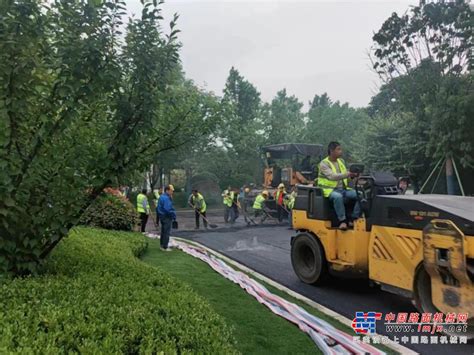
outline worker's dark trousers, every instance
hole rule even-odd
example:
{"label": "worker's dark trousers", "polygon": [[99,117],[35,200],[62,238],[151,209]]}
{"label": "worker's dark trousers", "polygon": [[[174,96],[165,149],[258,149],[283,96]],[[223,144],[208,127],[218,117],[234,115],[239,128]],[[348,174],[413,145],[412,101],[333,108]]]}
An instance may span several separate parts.
{"label": "worker's dark trousers", "polygon": [[141,232],[145,232],[148,219],[148,214],[144,213],[140,213],[141,227]]}
{"label": "worker's dark trousers", "polygon": [[286,212],[283,207],[283,206],[277,204],[277,208],[278,220],[280,222],[282,222],[285,216]]}
{"label": "worker's dark trousers", "polygon": [[230,216],[231,218],[231,213],[232,207],[229,207],[225,205],[224,208],[225,209],[224,212],[224,219],[225,223],[228,223],[229,221]]}
{"label": "worker's dark trousers", "polygon": [[158,227],[159,226],[160,218],[158,212],[156,212],[156,226]]}
{"label": "worker's dark trousers", "polygon": [[267,216],[263,210],[261,209],[255,209],[254,212],[254,217],[256,218],[261,217],[260,219],[260,223],[262,223],[266,220]]}
{"label": "worker's dark trousers", "polygon": [[162,248],[167,249],[169,241],[172,224],[172,218],[170,217],[163,217],[159,220],[161,220],[161,229],[160,240],[160,244]]}
{"label": "worker's dark trousers", "polygon": [[234,223],[239,216],[239,210],[237,206],[235,205],[232,206],[231,215],[231,223]]}
{"label": "worker's dark trousers", "polygon": [[[199,229],[200,225],[200,219],[201,215],[205,217],[206,217],[206,212],[201,212],[201,214],[197,211],[195,211],[195,224],[197,229]],[[203,217],[203,223],[205,228],[207,228],[207,222]]]}

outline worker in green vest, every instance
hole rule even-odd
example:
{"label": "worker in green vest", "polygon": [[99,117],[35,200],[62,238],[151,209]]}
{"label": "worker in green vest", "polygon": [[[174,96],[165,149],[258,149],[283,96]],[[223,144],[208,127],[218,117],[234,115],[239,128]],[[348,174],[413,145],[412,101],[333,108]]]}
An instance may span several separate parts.
{"label": "worker in green vest", "polygon": [[292,229],[292,211],[294,207],[296,196],[297,195],[296,188],[294,185],[290,194],[285,195],[284,203],[285,207],[288,212],[288,220],[290,227],[289,229]]}
{"label": "worker in green vest", "polygon": [[225,223],[228,223],[230,218],[232,219],[233,203],[234,197],[234,193],[230,190],[230,186],[229,189],[224,190],[223,195],[222,193],[224,208],[224,219]]}
{"label": "worker in green vest", "polygon": [[149,213],[150,213],[150,207],[147,198],[146,193],[147,195],[147,189],[142,189],[141,193],[138,194],[137,199],[137,212],[139,213],[141,222],[141,233],[145,232]]}
{"label": "worker in green vest", "polygon": [[[352,225],[354,220],[360,217],[361,212],[356,191],[348,187],[348,178],[356,177],[357,173],[352,173],[347,171],[344,161],[341,159],[342,155],[342,150],[341,145],[337,142],[330,142],[328,146],[328,156],[319,163],[319,172],[317,184],[323,191],[324,197],[328,197],[334,207],[339,223],[339,228],[343,230],[347,230],[348,224]],[[347,219],[344,203],[351,200],[356,202],[352,213],[351,220]]]}
{"label": "worker in green vest", "polygon": [[261,216],[260,224],[264,222],[267,216],[263,209],[264,209],[265,202],[268,198],[268,191],[264,190],[263,192],[258,195],[257,196],[255,200],[253,205],[254,213],[254,217],[256,218]]}
{"label": "worker in green vest", "polygon": [[200,217],[203,217],[203,223],[206,230],[208,226],[206,218],[206,214],[207,206],[202,194],[199,193],[197,189],[193,189],[191,195],[189,196],[188,203],[195,211],[195,229],[199,229],[200,227]]}

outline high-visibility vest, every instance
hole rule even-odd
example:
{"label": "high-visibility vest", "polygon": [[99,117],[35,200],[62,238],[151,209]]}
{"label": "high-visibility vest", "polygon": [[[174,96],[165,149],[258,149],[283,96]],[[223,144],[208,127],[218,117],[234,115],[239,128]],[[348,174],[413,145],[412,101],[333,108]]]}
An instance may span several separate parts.
{"label": "high-visibility vest", "polygon": [[191,202],[194,207],[196,207],[199,203],[202,209],[198,210],[202,213],[206,212],[207,207],[206,204],[206,203],[203,197],[199,192],[197,196],[192,195],[191,198]]}
{"label": "high-visibility vest", "polygon": [[[286,191],[284,190],[277,190],[275,194],[275,199],[277,204],[278,204],[280,195],[280,194],[284,193],[282,194],[286,195]],[[284,202],[283,203],[284,205]]]}
{"label": "high-visibility vest", "polygon": [[[325,177],[321,172],[321,168],[320,167],[318,177],[318,187],[322,188],[323,190],[324,197],[328,197],[331,193],[338,185],[338,180],[330,180]],[[340,172],[343,174],[347,172],[345,165],[342,159],[338,159],[337,162],[339,166]],[[335,166],[329,159],[327,156],[320,164],[323,162],[329,163],[329,165],[334,173],[338,173]],[[348,189],[348,182],[347,178],[342,180],[344,189]]]}
{"label": "high-visibility vest", "polygon": [[254,203],[253,205],[253,209],[259,210],[263,209],[263,204],[265,200],[265,197],[263,195],[259,194],[256,198]]}
{"label": "high-visibility vest", "polygon": [[296,193],[292,192],[289,196],[289,198],[287,202],[287,208],[290,210],[292,210],[294,207],[296,195]]}
{"label": "high-visibility vest", "polygon": [[224,195],[223,202],[223,204],[227,206],[228,207],[232,207],[234,196],[234,192],[230,192],[229,195]]}
{"label": "high-visibility vest", "polygon": [[154,191],[154,195],[155,197],[154,201],[156,206],[158,206],[158,202],[160,197],[160,193],[158,191]]}
{"label": "high-visibility vest", "polygon": [[149,207],[146,195],[145,195],[141,193],[137,195],[137,209],[138,213],[149,213]]}

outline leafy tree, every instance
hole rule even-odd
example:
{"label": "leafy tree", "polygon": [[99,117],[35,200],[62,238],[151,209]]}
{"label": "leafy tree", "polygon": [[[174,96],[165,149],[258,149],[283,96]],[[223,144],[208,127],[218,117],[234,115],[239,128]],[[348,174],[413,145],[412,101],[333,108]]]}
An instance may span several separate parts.
{"label": "leafy tree", "polygon": [[188,82],[188,90],[194,91],[196,95],[193,102],[189,102],[189,108],[199,108],[190,115],[194,115],[197,120],[202,118],[205,120],[199,125],[194,127],[194,132],[189,136],[194,138],[189,140],[183,145],[171,152],[160,153],[157,157],[156,161],[157,165],[162,167],[167,171],[178,168],[184,169],[186,173],[186,191],[190,193],[192,186],[191,182],[193,175],[202,173],[207,171],[206,167],[208,162],[209,157],[204,158],[208,150],[213,147],[217,138],[215,133],[222,122],[223,110],[220,103],[220,99],[212,94],[199,91],[191,82]]}
{"label": "leafy tree", "polygon": [[256,179],[260,172],[260,163],[259,150],[262,144],[262,138],[260,133],[262,126],[261,117],[261,103],[260,94],[254,86],[249,82],[235,69],[231,67],[225,86],[222,101],[223,119],[220,131],[220,138],[226,151],[229,156],[229,176],[239,177],[234,179],[232,185],[240,185]]}
{"label": "leafy tree", "polygon": [[404,140],[404,128],[409,121],[413,120],[413,116],[408,114],[395,114],[388,117],[376,116],[371,119],[364,122],[361,132],[363,132],[355,144],[354,155],[356,159],[364,162],[370,171],[382,171],[386,170],[391,171],[399,175],[407,175],[407,162],[409,162],[412,156],[402,143]]}
{"label": "leafy tree", "polygon": [[[375,120],[374,125],[377,125],[379,120],[386,119],[393,122],[395,116],[399,116],[398,124],[392,127],[400,138],[391,144],[397,144],[397,149],[404,152],[398,159],[404,159],[394,163],[394,169],[400,169],[403,165],[404,171],[399,174],[409,174],[414,178],[422,179],[431,165],[430,159],[426,159],[428,155],[428,142],[430,138],[430,133],[429,129],[432,118],[426,109],[427,99],[433,98],[441,83],[441,78],[435,63],[425,62],[416,68],[412,69],[409,75],[404,75],[393,79],[382,87],[379,93],[372,98],[368,111]],[[386,165],[381,161],[385,158],[382,154],[375,165]],[[370,134],[370,129],[366,132]]]}
{"label": "leafy tree", "polygon": [[268,144],[289,143],[297,141],[301,134],[304,128],[303,114],[301,111],[303,104],[293,95],[289,97],[285,89],[278,92],[270,105],[266,104],[266,114],[264,118],[265,127],[264,128],[266,141]]}
{"label": "leafy tree", "polygon": [[[120,7],[108,8],[81,4],[77,2],[56,2],[49,9],[36,1],[7,1],[1,3],[0,40],[0,72],[2,84],[0,95],[2,133],[0,151],[2,165],[0,209],[2,213],[0,256],[1,269],[21,273],[33,269],[48,245],[68,232],[67,215],[71,214],[74,205],[83,200],[83,195],[87,186],[80,177],[85,176],[89,157],[105,147],[100,144],[94,144],[89,152],[83,145],[77,146],[73,133],[79,130],[79,119],[85,123],[82,129],[86,132],[98,119],[96,115],[106,107],[107,94],[113,90],[113,83],[110,79],[118,76],[118,67],[113,52],[108,44],[110,37],[107,32],[112,31],[118,26],[114,16],[120,11]],[[93,139],[93,134],[85,139]]]}
{"label": "leafy tree", "polygon": [[176,19],[172,20],[170,33],[165,36],[160,26],[161,16],[156,1],[144,2],[142,16],[129,22],[124,43],[120,31],[126,3],[117,0],[88,2],[63,0],[50,3],[31,0],[11,1],[0,3],[0,99],[0,234],[0,271],[18,274],[25,274],[36,270],[38,265],[77,222],[85,209],[100,195],[105,187],[116,184],[136,171],[143,171],[158,152],[173,149],[190,141],[208,127],[208,120],[194,104],[199,93],[188,90],[178,79],[179,64]]}
{"label": "leafy tree", "polygon": [[330,141],[338,141],[343,145],[347,155],[350,156],[354,148],[354,143],[358,141],[360,136],[359,132],[367,117],[365,112],[360,109],[351,108],[348,103],[340,104],[339,101],[333,102],[325,92],[322,96],[316,95],[310,103],[310,108],[307,115],[308,119],[303,139],[307,142],[327,146]]}
{"label": "leafy tree", "polygon": [[469,116],[472,122],[472,76],[469,72],[469,61],[472,44],[471,12],[466,1],[444,2],[432,2],[420,1],[419,6],[414,7],[406,14],[400,17],[395,13],[385,21],[380,30],[373,36],[374,44],[371,57],[374,70],[379,74],[385,85],[381,88],[381,92],[372,99],[369,109],[370,115],[391,120],[394,114],[405,117],[412,116],[413,120],[404,120],[402,125],[398,128],[399,148],[406,153],[401,156],[405,161],[400,161],[398,166],[403,165],[420,178],[428,171],[433,162],[445,157],[457,157],[464,167],[474,166],[473,155],[474,143]]}
{"label": "leafy tree", "polygon": [[236,69],[232,67],[227,78],[224,90],[224,94],[223,101],[231,105],[234,110],[235,115],[244,123],[248,123],[253,121],[257,118],[261,103],[260,94],[257,90],[251,83],[244,79]]}
{"label": "leafy tree", "polygon": [[384,23],[381,28],[373,37],[372,59],[373,67],[383,80],[387,82],[394,78],[408,74],[424,61],[436,62],[442,75],[461,75],[469,69],[470,52],[472,48],[472,42],[471,13],[468,2],[461,0],[450,2],[429,2],[421,0],[418,6],[412,7],[403,17],[394,12]]}

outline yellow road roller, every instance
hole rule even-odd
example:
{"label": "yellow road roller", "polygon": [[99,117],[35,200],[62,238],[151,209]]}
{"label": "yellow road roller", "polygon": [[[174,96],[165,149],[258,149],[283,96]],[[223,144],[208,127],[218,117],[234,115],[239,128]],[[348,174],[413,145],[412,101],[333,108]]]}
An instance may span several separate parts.
{"label": "yellow road roller", "polygon": [[319,284],[331,277],[345,277],[368,278],[387,291],[411,298],[421,313],[467,313],[469,317],[468,336],[473,337],[474,302],[474,197],[439,195],[398,195],[396,178],[387,172],[362,175],[355,184],[364,216],[354,221],[353,227],[347,230],[338,230],[335,213],[328,199],[323,196],[323,191],[318,187],[298,185],[298,192],[293,211],[293,227],[298,234],[291,239],[291,258],[293,269],[301,281],[310,284]]}

